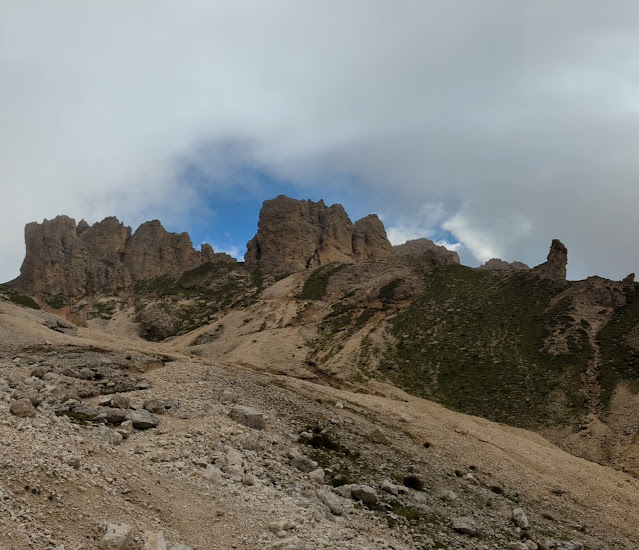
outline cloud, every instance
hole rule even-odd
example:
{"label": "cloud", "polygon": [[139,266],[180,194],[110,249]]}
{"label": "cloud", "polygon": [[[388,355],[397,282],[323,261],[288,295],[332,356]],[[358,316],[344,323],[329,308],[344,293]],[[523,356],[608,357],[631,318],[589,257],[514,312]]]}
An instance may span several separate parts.
{"label": "cloud", "polygon": [[264,192],[264,182],[254,174],[267,174],[313,192],[357,182],[359,192],[384,215],[394,240],[422,227],[435,236],[448,232],[477,261],[493,255],[534,265],[544,260],[551,238],[559,237],[568,246],[571,278],[596,273],[617,278],[637,269],[639,246],[634,229],[638,201],[639,89],[639,7],[635,2],[616,0],[601,5],[579,1],[522,3],[503,0],[434,2],[370,0],[180,2],[173,0],[95,3],[65,0],[55,3],[1,2],[0,16],[0,280],[15,276],[23,255],[22,230],[25,223],[62,213],[93,221],[114,213],[133,227],[147,218],[159,218],[173,229],[186,230],[193,219],[214,215],[200,197],[211,188],[239,194]]}

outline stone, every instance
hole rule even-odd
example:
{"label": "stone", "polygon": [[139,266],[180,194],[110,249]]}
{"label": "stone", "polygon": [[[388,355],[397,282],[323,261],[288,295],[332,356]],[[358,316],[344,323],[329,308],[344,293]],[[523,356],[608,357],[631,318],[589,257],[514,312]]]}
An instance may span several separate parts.
{"label": "stone", "polygon": [[156,398],[152,398],[145,401],[143,405],[143,408],[152,413],[160,414],[164,413],[164,403]]}
{"label": "stone", "polygon": [[532,271],[541,277],[545,278],[565,280],[567,271],[567,248],[557,239],[553,239],[551,245],[549,253],[546,262],[535,267],[534,267]]}
{"label": "stone", "polygon": [[521,542],[512,542],[508,544],[507,549],[510,550],[529,550],[527,545]]}
{"label": "stone", "polygon": [[306,546],[299,538],[295,537],[289,537],[276,542],[272,544],[269,548],[273,550],[306,550]]}
{"label": "stone", "polygon": [[512,512],[512,519],[514,524],[518,527],[525,529],[529,527],[529,521],[525,513],[521,508],[515,508]]}
{"label": "stone", "polygon": [[145,533],[145,541],[144,550],[167,550],[167,546],[164,537],[163,532],[154,532],[150,533],[149,532]]}
{"label": "stone", "polygon": [[317,495],[322,502],[327,506],[332,514],[339,516],[343,514],[343,507],[341,501],[339,497],[333,493],[325,491],[318,491]]}
{"label": "stone", "polygon": [[318,463],[310,458],[303,455],[295,457],[291,459],[291,465],[295,468],[305,473],[310,473],[318,468]]}
{"label": "stone", "polygon": [[106,442],[112,445],[118,445],[122,443],[123,439],[123,435],[117,431],[111,429],[104,426],[98,426],[90,432],[95,437],[101,439]]}
{"label": "stone", "polygon": [[96,406],[79,402],[81,403],[71,405],[69,415],[78,420],[89,421],[93,420],[97,417],[103,412],[103,408]]}
{"label": "stone", "polygon": [[117,393],[112,396],[109,405],[112,407],[122,409],[128,409],[130,406],[130,399],[126,396],[122,394]]}
{"label": "stone", "polygon": [[249,407],[243,406],[234,406],[229,413],[229,417],[239,423],[251,428],[260,430],[265,428],[266,422],[263,413]]}
{"label": "stone", "polygon": [[399,493],[399,487],[391,482],[390,480],[383,480],[383,481],[380,487],[382,491],[397,496]]}
{"label": "stone", "polygon": [[354,485],[351,489],[352,499],[361,501],[365,504],[369,505],[373,505],[377,503],[379,499],[377,494],[373,488],[369,486],[365,485]]}
{"label": "stone", "polygon": [[146,340],[155,341],[162,341],[176,333],[178,324],[178,318],[171,312],[156,306],[150,306],[143,311],[140,317],[140,321],[138,329],[139,335]]}
{"label": "stone", "polygon": [[375,428],[370,434],[370,440],[374,443],[385,445],[389,445],[390,441],[381,429]]}
{"label": "stone", "polygon": [[160,421],[152,414],[145,410],[140,410],[138,411],[131,411],[127,414],[125,419],[131,421],[134,428],[139,429],[148,429],[157,427]]}
{"label": "stone", "polygon": [[180,543],[181,544],[176,545],[171,548],[171,550],[192,550],[192,548],[184,544]]}
{"label": "stone", "polygon": [[246,486],[255,486],[257,482],[257,479],[251,474],[245,474],[242,478],[242,484]]}
{"label": "stone", "polygon": [[100,542],[100,547],[105,550],[128,550],[131,545],[133,533],[133,530],[131,526],[124,524],[108,524],[105,535],[102,538]]}
{"label": "stone", "polygon": [[323,483],[325,475],[325,473],[323,469],[322,468],[318,468],[308,473],[308,476],[309,480],[315,483]]}
{"label": "stone", "polygon": [[128,410],[109,407],[104,407],[101,411],[95,418],[95,420],[101,420],[103,419],[106,423],[114,425],[120,425],[125,419],[128,413]]}
{"label": "stone", "polygon": [[349,499],[362,501],[364,504],[371,505],[376,504],[379,499],[374,489],[370,486],[357,484],[348,484],[335,488],[335,492],[344,497]]}
{"label": "stone", "polygon": [[452,518],[452,526],[453,530],[459,533],[464,534],[471,536],[478,536],[481,534],[481,530],[474,518],[467,516]]}
{"label": "stone", "polygon": [[10,407],[10,412],[14,415],[23,418],[32,418],[36,416],[36,411],[33,405],[29,399],[19,399],[11,402]]}

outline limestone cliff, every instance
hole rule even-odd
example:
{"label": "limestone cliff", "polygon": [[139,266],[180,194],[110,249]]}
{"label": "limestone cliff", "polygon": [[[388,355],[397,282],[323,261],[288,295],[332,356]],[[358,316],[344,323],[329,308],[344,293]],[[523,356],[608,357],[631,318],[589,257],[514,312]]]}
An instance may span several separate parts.
{"label": "limestone cliff", "polygon": [[351,221],[341,205],[326,206],[322,200],[317,202],[292,199],[284,196],[280,196],[274,199],[265,201],[260,213],[257,235],[247,244],[246,264],[249,269],[259,269],[265,273],[291,273],[313,268],[333,262],[351,263],[371,258],[378,258],[392,255],[392,250],[382,223],[375,215],[367,217],[353,225]]}
{"label": "limestone cliff", "polygon": [[58,216],[53,219],[28,224],[25,229],[26,256],[22,266],[20,275],[14,284],[27,293],[53,296],[60,295],[69,298],[77,298],[86,294],[114,291],[118,288],[126,288],[138,281],[149,279],[162,275],[175,275],[194,268],[206,262],[225,261],[235,261],[226,254],[216,254],[209,245],[203,246],[201,252],[194,249],[187,233],[178,234],[167,232],[158,220],[143,223],[133,235],[130,227],[125,226],[114,217],[109,217],[91,226],[84,221],[77,223],[67,216]]}

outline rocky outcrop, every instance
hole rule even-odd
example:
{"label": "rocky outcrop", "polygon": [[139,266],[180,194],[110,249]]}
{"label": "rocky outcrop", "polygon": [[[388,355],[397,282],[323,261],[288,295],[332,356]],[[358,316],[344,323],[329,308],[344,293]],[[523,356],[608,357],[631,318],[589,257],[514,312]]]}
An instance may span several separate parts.
{"label": "rocky outcrop", "polygon": [[483,270],[510,271],[523,271],[531,269],[529,266],[521,262],[515,261],[510,263],[506,261],[496,258],[492,258],[484,263],[484,264],[478,267],[478,269]]}
{"label": "rocky outcrop", "polygon": [[567,248],[557,239],[553,239],[551,245],[549,253],[546,262],[533,268],[533,272],[544,278],[557,279],[565,280],[567,272]]}
{"label": "rocky outcrop", "polygon": [[175,275],[198,266],[205,262],[236,261],[225,254],[216,254],[209,245],[204,245],[201,251],[195,251],[187,233],[178,234],[167,232],[158,220],[143,223],[133,235],[130,227],[125,226],[114,217],[109,217],[91,226],[83,220],[76,226],[75,220],[65,215],[40,223],[29,223],[25,229],[26,254],[19,277],[14,284],[23,291],[34,294],[75,298],[88,294],[114,291],[118,288],[126,288],[138,281],[149,279],[162,275]]}
{"label": "rocky outcrop", "polygon": [[401,245],[393,246],[393,251],[396,257],[401,258],[412,263],[417,263],[427,267],[436,267],[442,265],[460,265],[460,260],[457,252],[449,250],[443,246],[437,245],[432,241],[426,238],[422,238],[408,241]]}
{"label": "rocky outcrop", "polygon": [[376,214],[372,214],[359,220],[354,224],[352,241],[353,254],[356,261],[389,257],[393,255],[393,249],[387,237],[385,229],[383,224]]}
{"label": "rocky outcrop", "polygon": [[375,216],[369,216],[358,222],[354,226],[341,205],[326,206],[322,200],[315,202],[309,200],[301,201],[282,196],[265,201],[261,210],[256,237],[247,243],[246,266],[250,269],[259,269],[265,273],[289,273],[301,271],[334,262],[350,263],[370,258],[377,258],[390,255],[390,247],[382,222]]}

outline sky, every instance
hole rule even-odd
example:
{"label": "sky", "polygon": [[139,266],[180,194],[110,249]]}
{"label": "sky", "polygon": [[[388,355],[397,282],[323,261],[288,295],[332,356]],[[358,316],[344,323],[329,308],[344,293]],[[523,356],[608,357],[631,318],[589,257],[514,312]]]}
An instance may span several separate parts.
{"label": "sky", "polygon": [[639,181],[639,5],[634,1],[554,0],[262,0],[168,1],[0,0],[0,282],[17,276],[24,254],[23,225],[64,214],[93,223],[112,214],[135,229],[144,220],[160,219],[169,231],[188,231],[197,247],[203,242],[242,258],[246,242],[255,234],[261,201],[280,195],[343,204],[353,221],[374,211],[381,216],[393,244],[424,236],[457,249],[464,264],[475,266],[493,257],[535,265],[544,261],[552,238],[560,238],[568,248],[568,277],[575,280],[594,274],[617,279],[639,269],[639,239],[636,235]]}

